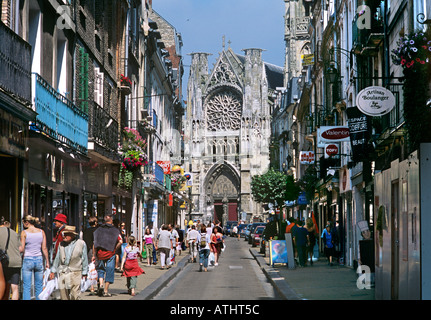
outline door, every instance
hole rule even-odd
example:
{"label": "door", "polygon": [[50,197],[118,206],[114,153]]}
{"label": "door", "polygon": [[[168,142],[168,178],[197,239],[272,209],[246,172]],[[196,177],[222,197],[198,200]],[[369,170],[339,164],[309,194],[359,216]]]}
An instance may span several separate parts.
{"label": "door", "polygon": [[399,184],[398,180],[393,182],[392,181],[391,192],[391,300],[397,300],[399,295],[399,208]]}

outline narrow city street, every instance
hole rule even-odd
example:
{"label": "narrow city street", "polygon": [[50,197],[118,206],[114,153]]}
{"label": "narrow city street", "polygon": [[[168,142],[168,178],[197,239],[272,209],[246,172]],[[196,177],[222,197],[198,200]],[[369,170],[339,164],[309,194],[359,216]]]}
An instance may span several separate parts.
{"label": "narrow city street", "polygon": [[249,251],[250,245],[242,238],[238,241],[236,238],[226,237],[225,242],[227,248],[222,254],[217,267],[212,266],[208,268],[208,272],[199,272],[199,263],[189,263],[186,268],[175,277],[153,300],[251,300],[274,299],[280,299],[252,256]]}

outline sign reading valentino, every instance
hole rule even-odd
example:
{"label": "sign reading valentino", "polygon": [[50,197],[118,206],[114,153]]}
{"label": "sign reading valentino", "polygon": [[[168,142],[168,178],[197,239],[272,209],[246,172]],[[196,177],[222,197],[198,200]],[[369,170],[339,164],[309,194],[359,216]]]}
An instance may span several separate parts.
{"label": "sign reading valentino", "polygon": [[322,126],[317,129],[317,146],[321,148],[324,148],[327,143],[341,142],[345,141],[349,141],[349,135],[350,137],[349,129],[348,127],[342,126]]}
{"label": "sign reading valentino", "polygon": [[392,110],[395,105],[395,98],[392,92],[387,89],[383,87],[375,86],[371,86],[366,88],[359,92],[356,98],[356,104],[359,110],[363,113],[370,116],[380,116],[384,115],[388,113]]}

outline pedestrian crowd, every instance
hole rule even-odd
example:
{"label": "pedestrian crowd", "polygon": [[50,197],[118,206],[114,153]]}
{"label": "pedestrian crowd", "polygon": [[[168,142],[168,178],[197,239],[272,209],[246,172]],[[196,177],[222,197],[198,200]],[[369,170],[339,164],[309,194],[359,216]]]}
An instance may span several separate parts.
{"label": "pedestrian crowd", "polygon": [[[202,224],[199,220],[186,225],[186,230],[180,230],[179,225],[164,224],[159,228],[155,227],[152,222],[146,227],[140,244],[133,235],[127,236],[125,225],[111,215],[104,216],[104,222],[99,224],[97,217],[88,217],[87,226],[80,236],[76,227],[68,224],[66,215],[60,213],[55,216],[53,224],[54,229],[52,241],[48,241],[47,236],[38,218],[27,214],[22,220],[23,229],[19,234],[11,228],[10,223],[1,218],[0,225],[0,300],[49,300],[80,300],[82,293],[88,291],[90,295],[96,295],[100,297],[112,297],[108,287],[114,283],[115,273],[119,272],[124,279],[130,296],[136,295],[137,277],[146,273],[139,265],[138,260],[148,267],[155,266],[160,262],[160,269],[170,269],[175,263],[175,258],[188,248],[192,262],[196,263],[199,256],[199,271],[207,272],[209,265],[217,266],[224,248],[223,232],[219,223]],[[22,295],[20,298],[20,284],[22,288]]]}
{"label": "pedestrian crowd", "polygon": [[[316,224],[313,222],[312,218],[307,218],[305,221],[297,220],[291,217],[287,220],[286,233],[292,234],[292,239],[296,263],[301,267],[307,266],[308,259],[313,266],[313,256],[314,248],[317,243],[317,238],[319,236]],[[334,260],[339,257],[340,247],[340,239],[338,221],[336,222],[335,226],[329,221],[328,221],[320,237],[321,237],[324,248],[324,253],[328,260],[328,265],[333,266],[334,264]]]}

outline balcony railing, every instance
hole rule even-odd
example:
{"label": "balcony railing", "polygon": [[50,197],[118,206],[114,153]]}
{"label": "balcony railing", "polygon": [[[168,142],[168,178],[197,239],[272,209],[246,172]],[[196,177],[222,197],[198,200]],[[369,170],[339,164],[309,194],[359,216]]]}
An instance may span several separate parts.
{"label": "balcony railing", "polygon": [[82,153],[87,153],[88,131],[88,116],[78,108],[73,103],[50,86],[48,82],[42,78],[39,74],[33,73],[32,77],[33,81],[34,109],[38,114],[36,118],[36,127],[50,137]]}
{"label": "balcony railing", "polygon": [[104,149],[109,154],[117,160],[117,153],[119,138],[119,133],[118,122],[111,117],[109,113],[95,102],[93,101],[88,101],[89,129],[88,136],[88,140],[92,142],[96,143]]}
{"label": "balcony railing", "polygon": [[17,35],[0,21],[0,37],[1,41],[0,50],[0,88],[15,95],[25,102],[31,104],[31,46],[25,41]]}
{"label": "balcony railing", "polygon": [[165,182],[164,172],[162,167],[158,164],[155,162],[150,162],[143,167],[144,181],[149,182],[156,182],[158,183],[162,186],[164,186]]}

